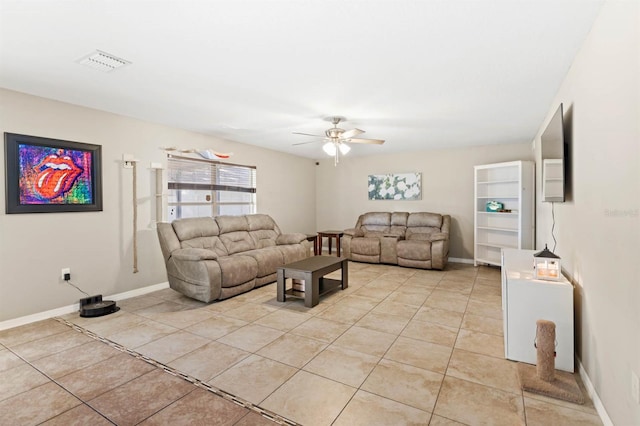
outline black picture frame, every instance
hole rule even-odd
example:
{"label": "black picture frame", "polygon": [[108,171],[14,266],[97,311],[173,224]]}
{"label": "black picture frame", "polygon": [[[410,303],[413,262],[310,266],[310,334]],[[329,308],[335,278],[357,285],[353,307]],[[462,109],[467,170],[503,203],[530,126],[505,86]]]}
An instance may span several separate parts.
{"label": "black picture frame", "polygon": [[101,146],[92,144],[10,133],[5,132],[5,193],[7,214],[34,213],[81,212],[102,211],[102,169]]}

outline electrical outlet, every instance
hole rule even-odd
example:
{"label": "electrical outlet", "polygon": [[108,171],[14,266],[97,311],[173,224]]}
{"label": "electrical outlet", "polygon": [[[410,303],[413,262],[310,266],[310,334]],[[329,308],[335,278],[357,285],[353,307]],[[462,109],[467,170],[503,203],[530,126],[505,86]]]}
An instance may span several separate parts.
{"label": "electrical outlet", "polygon": [[61,271],[61,279],[64,280],[65,278],[65,274],[70,274],[71,272],[70,268],[63,268]]}
{"label": "electrical outlet", "polygon": [[640,404],[640,380],[637,374],[633,371],[631,373],[631,389],[632,399],[638,404]]}

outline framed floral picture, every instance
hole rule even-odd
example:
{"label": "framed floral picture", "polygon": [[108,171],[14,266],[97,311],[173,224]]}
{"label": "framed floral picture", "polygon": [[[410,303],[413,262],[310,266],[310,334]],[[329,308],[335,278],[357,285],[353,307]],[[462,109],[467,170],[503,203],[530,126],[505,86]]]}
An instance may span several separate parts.
{"label": "framed floral picture", "polygon": [[368,196],[369,200],[421,200],[421,173],[416,172],[414,173],[402,173],[392,174],[368,175]]}
{"label": "framed floral picture", "polygon": [[5,133],[6,214],[98,211],[102,211],[101,154],[101,146],[97,145],[9,133]]}

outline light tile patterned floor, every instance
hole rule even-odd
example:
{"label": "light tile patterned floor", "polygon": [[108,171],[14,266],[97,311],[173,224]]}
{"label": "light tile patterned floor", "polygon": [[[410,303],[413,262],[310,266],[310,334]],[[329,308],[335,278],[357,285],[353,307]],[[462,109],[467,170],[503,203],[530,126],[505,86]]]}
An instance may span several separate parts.
{"label": "light tile patterned floor", "polygon": [[[301,300],[275,301],[275,283],[225,301],[204,305],[169,289],[119,302],[120,312],[100,318],[80,318],[77,314],[67,315],[64,319],[174,369],[292,421],[307,425],[434,425],[475,424],[536,425],[601,425],[591,401],[581,406],[521,391],[515,363],[504,359],[499,269],[451,263],[446,271],[431,271],[351,262],[349,266],[350,288],[324,296],[318,306],[306,309]],[[0,424],[95,424],[204,424],[249,425],[274,424],[256,413],[92,338],[52,319],[0,332]]]}

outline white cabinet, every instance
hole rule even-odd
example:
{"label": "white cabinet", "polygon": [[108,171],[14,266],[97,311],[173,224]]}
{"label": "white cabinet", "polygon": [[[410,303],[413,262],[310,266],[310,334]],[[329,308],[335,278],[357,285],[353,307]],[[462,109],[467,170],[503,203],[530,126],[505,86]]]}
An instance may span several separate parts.
{"label": "white cabinet", "polygon": [[[514,161],[502,163],[475,166],[474,212],[474,265],[487,264],[499,266],[501,258],[501,250],[505,248],[532,249],[534,242],[534,163],[529,161]],[[487,211],[487,204],[494,201],[502,205],[504,211]]]}
{"label": "white cabinet", "polygon": [[559,282],[538,280],[534,280],[533,261],[534,250],[524,250],[504,249],[502,255],[502,291],[505,358],[536,365],[537,350],[534,345],[537,328],[536,321],[542,319],[553,321],[556,326],[556,351],[555,368],[574,373],[573,285],[563,276]]}

